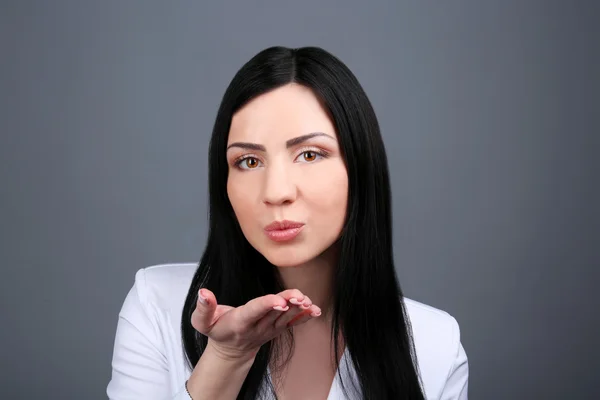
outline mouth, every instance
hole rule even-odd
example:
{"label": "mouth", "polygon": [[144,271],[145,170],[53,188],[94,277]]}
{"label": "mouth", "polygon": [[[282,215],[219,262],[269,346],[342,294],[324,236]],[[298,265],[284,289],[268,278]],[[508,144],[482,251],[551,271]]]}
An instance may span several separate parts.
{"label": "mouth", "polygon": [[272,240],[277,242],[281,242],[288,241],[293,239],[300,233],[303,228],[305,224],[303,223],[292,221],[284,220],[282,221],[275,221],[268,225],[264,228],[265,234]]}

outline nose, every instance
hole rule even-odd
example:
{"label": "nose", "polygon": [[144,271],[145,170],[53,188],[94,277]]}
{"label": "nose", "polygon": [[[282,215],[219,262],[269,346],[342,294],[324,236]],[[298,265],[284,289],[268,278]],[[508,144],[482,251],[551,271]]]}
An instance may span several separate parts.
{"label": "nose", "polygon": [[265,176],[263,199],[264,203],[271,205],[282,205],[291,203],[295,201],[297,194],[297,188],[289,168],[282,163],[280,164],[273,164],[268,167]]}

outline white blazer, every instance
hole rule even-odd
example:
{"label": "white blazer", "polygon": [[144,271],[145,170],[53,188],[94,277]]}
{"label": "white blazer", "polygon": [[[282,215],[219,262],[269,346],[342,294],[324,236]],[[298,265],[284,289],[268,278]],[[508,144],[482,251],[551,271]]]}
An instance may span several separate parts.
{"label": "white blazer", "polygon": [[[136,274],[134,284],[127,296],[119,314],[112,361],[112,376],[107,388],[108,397],[115,400],[134,399],[157,399],[190,400],[184,386],[192,371],[187,366],[183,349],[180,330],[182,308],[197,266],[195,263],[158,265],[139,270]],[[453,317],[445,312],[406,298],[405,302],[412,327],[415,348],[426,398],[444,400],[456,399],[467,400],[468,382],[468,360],[460,340],[459,325]],[[337,373],[326,400],[352,400],[361,398],[359,391],[349,393],[350,399],[344,397]],[[339,373],[356,383],[356,375],[346,350],[342,358]],[[353,386],[360,387],[356,385],[345,385],[349,389]]]}

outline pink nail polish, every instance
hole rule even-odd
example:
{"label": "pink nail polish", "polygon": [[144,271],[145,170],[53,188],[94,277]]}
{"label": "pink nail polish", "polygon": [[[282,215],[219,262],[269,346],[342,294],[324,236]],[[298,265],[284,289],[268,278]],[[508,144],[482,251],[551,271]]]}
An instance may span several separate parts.
{"label": "pink nail polish", "polygon": [[273,306],[275,307],[271,307],[275,310],[280,311],[287,311],[289,308],[289,306],[282,307],[280,306]]}
{"label": "pink nail polish", "polygon": [[209,302],[207,302],[207,298],[203,293],[202,289],[201,289],[198,294],[198,299],[201,304],[205,305]]}
{"label": "pink nail polish", "polygon": [[300,305],[302,304],[299,300],[295,298],[292,298],[288,301],[292,304],[296,305]]}

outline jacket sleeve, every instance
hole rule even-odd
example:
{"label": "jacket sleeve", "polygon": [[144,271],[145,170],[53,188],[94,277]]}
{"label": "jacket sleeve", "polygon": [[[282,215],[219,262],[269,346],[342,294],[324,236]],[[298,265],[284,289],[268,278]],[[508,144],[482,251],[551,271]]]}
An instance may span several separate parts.
{"label": "jacket sleeve", "polygon": [[455,356],[452,363],[443,389],[439,398],[441,400],[468,400],[468,381],[469,371],[467,355],[460,340],[460,330],[457,322],[453,317],[453,334],[456,351],[454,352]]}
{"label": "jacket sleeve", "polygon": [[119,315],[116,332],[112,361],[112,375],[106,390],[109,399],[114,400],[155,399],[190,400],[184,385],[172,394],[166,357],[162,350],[163,346],[157,324],[153,314],[152,307],[147,303],[145,285],[145,272],[142,268],[136,273],[135,282],[125,299]]}

